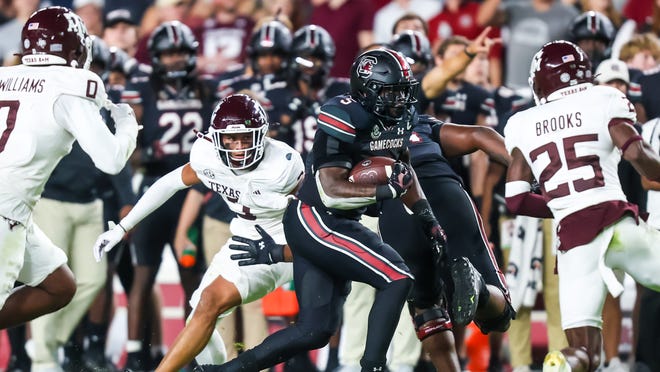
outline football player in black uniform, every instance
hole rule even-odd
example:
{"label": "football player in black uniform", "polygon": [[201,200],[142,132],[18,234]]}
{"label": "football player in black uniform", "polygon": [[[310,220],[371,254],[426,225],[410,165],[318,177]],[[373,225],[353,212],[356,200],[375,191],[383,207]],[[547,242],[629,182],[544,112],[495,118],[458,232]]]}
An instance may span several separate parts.
{"label": "football player in black uniform", "polygon": [[306,158],[307,153],[311,151],[317,127],[316,118],[322,105],[330,98],[348,92],[350,88],[349,79],[330,77],[329,72],[333,65],[336,50],[334,42],[330,35],[324,28],[314,25],[306,25],[295,32],[292,43],[291,60],[289,64],[291,84],[294,88],[293,95],[289,101],[288,125],[280,128],[280,138],[290,144]]}
{"label": "football player in black uniform", "polygon": [[[449,296],[459,324],[467,324],[475,315],[484,333],[491,330],[504,331],[514,314],[508,304],[508,292],[484,238],[478,214],[461,184],[460,178],[452,171],[444,157],[443,150],[452,155],[459,155],[481,149],[487,152],[492,159],[507,164],[508,158],[502,138],[489,128],[444,124],[426,115],[421,115],[410,137],[412,163],[419,166],[420,184],[426,183],[431,205],[452,227],[453,235],[457,235],[456,242],[450,237],[454,272],[450,272],[448,265],[444,265],[444,270],[438,270],[423,227],[404,211],[403,204],[395,201],[384,201],[381,217],[381,232],[384,240],[392,245],[405,259],[416,279],[410,302],[410,308],[414,315],[415,325],[418,336],[430,353],[436,369],[444,371],[459,370],[452,334],[444,331],[453,329],[446,309],[447,303],[442,301],[443,287],[437,275],[452,286],[456,281],[457,296]],[[454,75],[460,72],[460,67],[444,70],[433,69],[428,81],[427,92],[432,96]],[[323,129],[323,123],[337,117],[334,106],[323,106],[319,121]],[[257,262],[266,263],[256,255],[265,249],[258,248],[260,242],[252,242],[252,252],[246,256],[236,258],[254,258]],[[459,256],[468,256],[484,274],[486,282],[482,281],[480,276],[465,259]],[[479,38],[470,46],[471,50],[483,50],[484,38]],[[352,74],[351,82],[361,82],[368,85],[370,80]],[[335,127],[343,122],[334,119]],[[466,66],[469,60],[465,60],[461,63]],[[266,250],[273,248],[266,243]],[[354,121],[356,113],[350,116]],[[456,206],[446,207],[454,202]]]}
{"label": "football player in black uniform", "polygon": [[[392,39],[388,44],[390,48],[399,52],[408,58],[414,75],[418,81],[422,81],[427,73],[434,65],[430,43],[427,37],[421,31],[406,30],[394,35]],[[426,113],[430,103],[423,91],[420,91],[418,101],[415,105],[419,113]]]}
{"label": "football player in black uniform", "polygon": [[[138,140],[139,166],[143,169],[144,177],[138,193],[140,197],[157,179],[187,162],[192,145],[196,138],[196,131],[204,131],[209,122],[214,100],[215,82],[202,79],[195,74],[197,42],[189,28],[181,22],[171,21],[162,24],[154,30],[149,39],[148,46],[153,68],[152,74],[133,77],[122,93],[122,100],[133,105],[137,116],[144,127]],[[134,370],[145,370],[147,357],[141,354],[143,337],[145,332],[143,326],[149,310],[149,298],[161,260],[162,252],[166,243],[172,245],[181,206],[186,195],[185,191],[180,191],[167,202],[137,226],[132,236],[132,254],[135,267],[134,278],[128,300],[128,317],[127,368]],[[204,267],[202,259],[198,259],[196,265],[189,269],[178,268],[186,299],[190,297],[199,284]],[[186,302],[186,315],[191,310]]]}
{"label": "football player in black uniform", "polygon": [[[432,257],[437,261],[442,260],[446,238],[418,184],[414,172],[408,163],[407,146],[411,131],[417,120],[414,104],[418,85],[404,56],[388,48],[367,51],[358,57],[351,68],[351,93],[334,97],[321,107],[313,150],[308,156],[306,177],[298,194],[299,199],[290,204],[283,219],[286,237],[293,253],[294,277],[300,312],[296,324],[270,336],[261,345],[243,353],[236,359],[221,366],[204,366],[204,370],[229,371],[256,371],[273,365],[302,350],[314,349],[325,345],[338,326],[343,303],[353,280],[367,283],[377,288],[375,300],[370,313],[366,346],[361,363],[362,371],[385,371],[387,350],[402,308],[413,282],[411,273],[397,252],[382,241],[378,235],[362,225],[358,220],[367,207],[379,201],[401,197],[421,222],[427,237],[433,242]],[[348,181],[350,169],[359,162],[371,156],[386,156],[396,160],[387,184],[377,186],[357,184]]]}
{"label": "football player in black uniform", "polygon": [[[216,95],[221,99],[231,94],[238,93],[246,93],[259,101],[273,123],[280,123],[285,126],[291,124],[282,117],[287,110],[288,103],[287,98],[292,95],[293,89],[287,86],[287,75],[291,49],[292,37],[291,32],[284,23],[276,19],[264,23],[254,31],[246,48],[248,59],[249,69],[246,67],[242,74],[237,76],[233,73],[228,76],[221,76]],[[271,128],[270,136],[291,144],[284,136],[280,136],[278,128]]]}

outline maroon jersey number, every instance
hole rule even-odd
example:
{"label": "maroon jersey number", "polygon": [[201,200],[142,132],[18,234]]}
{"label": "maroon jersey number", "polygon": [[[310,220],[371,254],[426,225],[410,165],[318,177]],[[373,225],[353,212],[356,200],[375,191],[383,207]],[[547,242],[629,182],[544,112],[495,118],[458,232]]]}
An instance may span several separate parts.
{"label": "maroon jersey number", "polygon": [[[576,143],[598,141],[598,134],[585,134],[564,138],[563,141],[564,154],[566,159],[566,166],[569,170],[579,168],[585,166],[590,166],[594,172],[594,177],[587,179],[577,179],[572,181],[574,187],[577,192],[580,192],[594,188],[601,187],[605,185],[598,155],[591,155],[577,156],[575,148]],[[562,183],[552,190],[546,190],[545,185],[556,173],[563,166],[557,145],[553,141],[535,149],[530,152],[530,160],[535,161],[542,153],[547,153],[551,162],[541,171],[539,182],[545,195],[551,199],[562,197],[570,194],[570,190],[568,182]]]}
{"label": "maroon jersey number", "polygon": [[8,108],[8,112],[6,118],[6,128],[2,133],[0,137],[0,152],[4,151],[5,147],[10,135],[13,130],[15,126],[16,118],[18,109],[20,105],[20,102],[16,100],[10,101],[0,101],[0,111],[4,109],[4,108]]}

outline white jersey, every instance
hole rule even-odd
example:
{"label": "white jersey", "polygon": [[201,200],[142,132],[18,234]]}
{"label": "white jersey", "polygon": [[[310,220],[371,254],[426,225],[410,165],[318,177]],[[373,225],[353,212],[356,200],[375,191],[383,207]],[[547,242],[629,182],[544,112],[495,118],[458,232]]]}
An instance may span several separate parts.
{"label": "white jersey", "polygon": [[[660,119],[654,119],[642,125],[642,135],[645,141],[650,144],[653,150],[656,154],[660,154]],[[649,214],[648,224],[656,229],[660,229],[660,191],[649,190],[647,196],[647,210]]]}
{"label": "white jersey", "polygon": [[507,150],[511,153],[517,147],[524,156],[534,175],[542,187],[544,196],[555,218],[559,221],[564,217],[581,209],[607,201],[626,200],[618,178],[618,164],[621,157],[609,134],[608,125],[611,119],[620,118],[636,121],[636,114],[633,106],[621,92],[608,86],[594,86],[564,98],[535,107],[516,114],[509,119],[504,131]]}
{"label": "white jersey", "polygon": [[[99,110],[107,101],[104,85],[97,75],[87,70],[61,66],[33,67],[20,65],[0,69],[0,215],[26,224],[33,207],[39,198],[51,173],[62,157],[70,152],[74,140],[78,139],[82,147],[101,170],[116,172],[122,168],[129,154],[119,155],[112,146],[113,136],[101,118]],[[125,143],[119,147],[132,152],[134,144],[132,148]]]}
{"label": "white jersey", "polygon": [[300,154],[285,143],[269,138],[265,138],[265,147],[263,157],[256,168],[248,170],[232,170],[219,160],[215,149],[212,143],[204,138],[200,138],[194,143],[190,155],[190,163],[200,180],[209,188],[223,197],[230,209],[240,217],[233,219],[230,226],[233,235],[238,235],[256,239],[260,238],[254,227],[256,223],[268,231],[273,227],[281,224],[282,217],[289,200],[286,196],[293,192],[298,184],[304,172],[304,165]]}

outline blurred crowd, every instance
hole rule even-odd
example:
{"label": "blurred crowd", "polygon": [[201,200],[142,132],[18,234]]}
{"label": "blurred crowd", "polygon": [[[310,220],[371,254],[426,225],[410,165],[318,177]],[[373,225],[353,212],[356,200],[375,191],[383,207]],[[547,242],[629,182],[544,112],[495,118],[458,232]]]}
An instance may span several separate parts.
{"label": "blurred crowd", "polygon": [[[82,151],[74,151],[60,163],[35,211],[35,219],[48,235],[47,221],[58,221],[51,229],[70,232],[55,243],[65,250],[78,282],[77,301],[26,326],[9,329],[13,355],[8,371],[113,371],[117,368],[105,354],[107,334],[113,311],[113,276],[118,275],[128,297],[127,367],[136,370],[153,370],[165,353],[160,326],[161,295],[154,284],[164,248],[168,245],[179,260],[179,274],[187,299],[199,285],[205,267],[230,236],[229,223],[234,215],[218,195],[202,187],[179,192],[109,255],[106,267],[93,264],[90,248],[109,223],[125,216],[136,201],[157,179],[185,162],[197,132],[207,130],[213,105],[231,93],[246,93],[261,102],[271,120],[270,136],[286,142],[305,156],[311,149],[319,107],[329,98],[348,91],[349,68],[360,51],[386,46],[406,55],[419,81],[434,67],[442,67],[490,25],[489,37],[499,40],[487,53],[480,53],[434,98],[420,99],[418,109],[450,123],[491,127],[501,134],[509,116],[534,104],[528,81],[531,58],[546,42],[563,39],[573,41],[587,52],[592,62],[597,83],[612,85],[623,91],[636,106],[639,130],[653,126],[660,116],[660,68],[660,1],[649,0],[136,0],[1,0],[0,7],[0,59],[5,66],[17,64],[21,31],[30,14],[48,4],[69,7],[83,19],[90,34],[94,36],[92,70],[101,76],[112,101],[133,104],[139,124],[161,130],[143,130],[130,164],[119,176],[110,177],[95,170]],[[478,360],[467,350],[471,331],[457,330],[457,347],[465,370],[522,371],[538,368],[538,360],[534,360],[530,338],[532,310],[538,308],[537,294],[542,291],[547,320],[549,349],[557,350],[566,345],[559,317],[554,251],[554,229],[551,221],[512,216],[504,205],[503,167],[481,152],[449,159],[480,211],[493,253],[508,281],[517,317],[511,324],[506,342],[497,331],[489,336],[487,360]],[[658,350],[660,302],[659,294],[638,286],[634,310],[632,351],[621,354],[622,312],[619,299],[608,297],[604,312],[604,371],[660,371]],[[220,323],[219,328],[231,358],[244,349],[259,344],[269,332],[261,301],[254,301]],[[349,329],[332,338],[326,371],[359,371],[360,339],[364,334],[355,331],[352,314],[361,311],[367,294],[355,286],[343,315]],[[392,372],[433,370],[407,321],[393,342]],[[654,191],[648,191],[630,165],[622,161],[619,177],[628,198],[653,216],[660,211]],[[286,365],[285,371],[315,371],[307,354]],[[68,219],[70,204],[89,207]],[[24,346],[31,337],[35,352],[29,357]],[[278,314],[287,319],[295,318],[295,310]],[[63,358],[58,359],[57,349],[63,348]],[[82,174],[91,182],[79,183]],[[63,318],[68,311],[78,315]]]}

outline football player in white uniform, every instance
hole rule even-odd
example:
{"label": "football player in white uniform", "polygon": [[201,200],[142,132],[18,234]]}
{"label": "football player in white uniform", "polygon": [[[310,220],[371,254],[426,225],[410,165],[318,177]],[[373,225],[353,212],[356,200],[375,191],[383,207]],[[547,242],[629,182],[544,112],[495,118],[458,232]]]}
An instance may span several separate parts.
{"label": "football player in white uniform", "polygon": [[98,259],[120,241],[125,233],[137,225],[141,220],[171,197],[177,191],[201,183],[221,195],[237,216],[230,224],[233,240],[229,240],[214,258],[190,301],[193,311],[184,330],[180,333],[158,368],[159,371],[178,371],[200,353],[199,362],[206,364],[211,363],[220,364],[225,361],[224,345],[214,326],[219,317],[232,311],[238,305],[256,300],[292,279],[292,264],[283,262],[272,265],[241,266],[230,258],[231,250],[227,247],[241,236],[251,239],[261,239],[260,229],[265,230],[279,244],[286,244],[281,219],[290,199],[297,189],[304,172],[304,167],[300,154],[282,142],[267,138],[268,122],[266,113],[258,102],[246,95],[236,94],[224,98],[214,110],[208,134],[199,134],[191,150],[189,163],[167,174],[154,183],[136,204],[130,213],[113,228],[100,236],[94,247],[94,253]]}
{"label": "football player in white uniform", "polygon": [[[31,214],[49,176],[62,157],[69,153],[74,141],[78,140],[83,150],[88,153],[97,167],[107,173],[115,174],[121,171],[135,147],[138,128],[133,112],[128,105],[114,105],[107,98],[103,83],[97,75],[87,70],[91,59],[91,42],[83,22],[76,14],[64,7],[48,7],[35,12],[24,25],[21,36],[22,52],[22,65],[0,68],[0,255],[0,330],[57,310],[70,301],[76,289],[72,274],[66,264],[67,259],[63,251],[54,245],[33,222]],[[109,131],[99,112],[102,107],[109,109],[116,123],[116,131],[114,135]],[[26,285],[13,290],[16,280]]]}
{"label": "football player in white uniform", "polygon": [[[507,205],[513,213],[545,218],[554,217],[557,221],[558,247],[557,264],[562,325],[570,346],[560,351],[551,351],[545,358],[544,371],[592,371],[600,366],[602,309],[607,290],[616,298],[624,288],[611,271],[617,269],[628,273],[639,283],[656,291],[660,290],[660,250],[652,245],[660,241],[660,232],[650,227],[639,217],[638,206],[627,202],[617,175],[617,166],[621,157],[631,162],[639,173],[652,180],[660,180],[660,159],[642,139],[631,125],[636,119],[635,110],[624,94],[610,86],[593,86],[590,61],[584,51],[570,42],[556,41],[547,44],[534,56],[530,71],[530,83],[538,106],[519,113],[510,118],[505,129],[506,146],[513,158],[508,170],[506,189]],[[533,193],[531,183],[534,178],[539,182],[541,195]]]}

